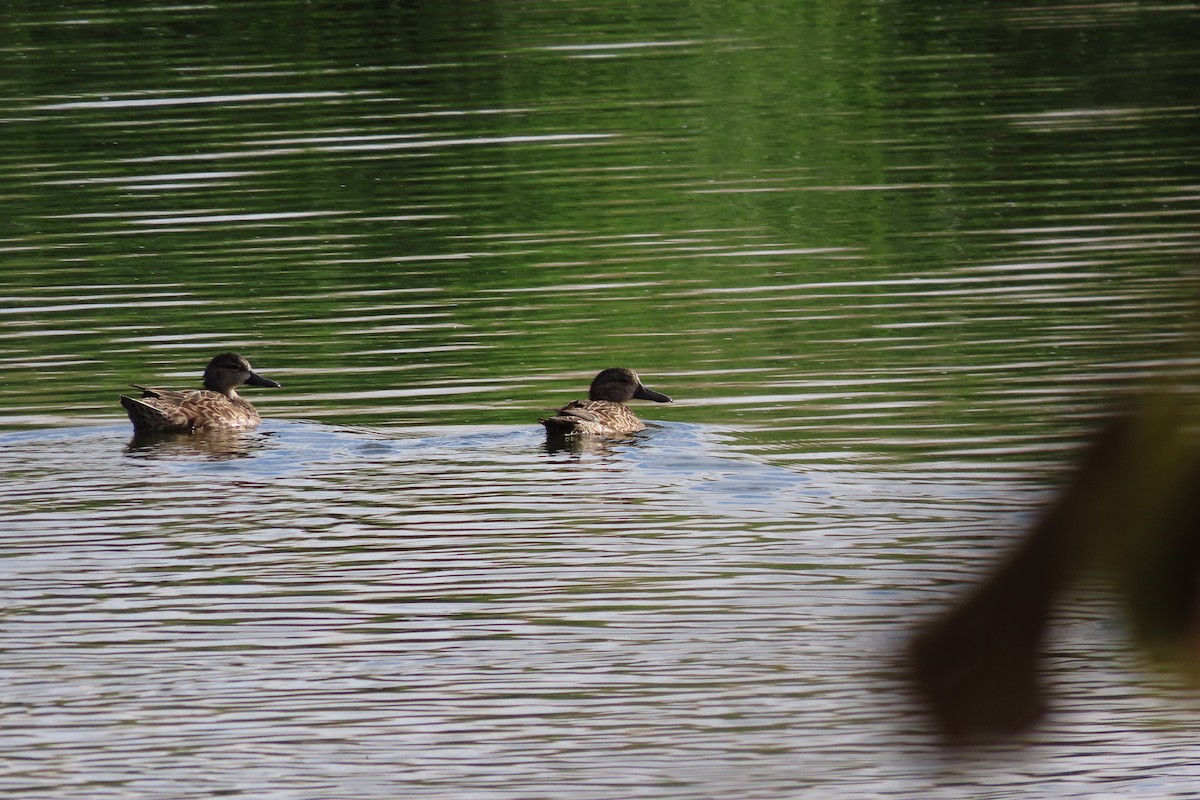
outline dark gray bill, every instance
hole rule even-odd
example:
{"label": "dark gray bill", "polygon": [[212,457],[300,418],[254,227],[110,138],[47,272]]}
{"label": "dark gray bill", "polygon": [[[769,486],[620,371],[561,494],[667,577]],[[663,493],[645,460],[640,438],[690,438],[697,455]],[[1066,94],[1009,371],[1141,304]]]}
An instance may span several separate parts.
{"label": "dark gray bill", "polygon": [[282,386],[278,382],[265,378],[252,371],[245,382],[247,385],[272,388],[279,388]]}
{"label": "dark gray bill", "polygon": [[640,399],[656,402],[671,402],[671,398],[664,394],[652,390],[639,383],[637,388],[634,393],[633,398]]}

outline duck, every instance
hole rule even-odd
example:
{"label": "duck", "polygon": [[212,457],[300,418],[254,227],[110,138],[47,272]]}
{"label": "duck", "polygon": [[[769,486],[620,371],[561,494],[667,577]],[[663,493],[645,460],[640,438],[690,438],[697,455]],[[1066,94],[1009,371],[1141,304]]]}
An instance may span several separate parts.
{"label": "duck", "polygon": [[191,432],[202,429],[246,429],[256,427],[261,421],[260,415],[251,403],[238,395],[235,388],[244,385],[279,388],[282,384],[255,373],[247,359],[237,353],[225,352],[213,357],[205,369],[202,389],[178,390],[151,388],[136,384],[132,386],[143,393],[140,397],[122,395],[119,400],[127,412],[136,432]]}
{"label": "duck", "polygon": [[539,420],[549,434],[566,435],[624,436],[642,431],[647,427],[624,403],[634,398],[656,402],[672,402],[670,397],[646,387],[634,370],[625,368],[608,368],[597,374],[590,386],[587,400],[572,401],[556,411],[553,416]]}

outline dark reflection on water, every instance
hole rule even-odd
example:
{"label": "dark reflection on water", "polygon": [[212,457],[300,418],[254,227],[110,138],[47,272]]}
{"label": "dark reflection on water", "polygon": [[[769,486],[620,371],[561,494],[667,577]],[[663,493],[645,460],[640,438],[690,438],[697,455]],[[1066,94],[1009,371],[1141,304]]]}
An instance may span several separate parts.
{"label": "dark reflection on water", "polygon": [[[4,591],[0,787],[22,797],[446,797],[706,797],[973,797],[1191,794],[1196,783],[1191,700],[1139,667],[1104,596],[1083,593],[1059,614],[1049,654],[1057,715],[1026,741],[947,766],[889,665],[909,623],[951,597],[1021,529],[1096,414],[1119,389],[1195,373],[1198,64],[1188,4],[954,7],[924,2],[864,8],[827,4],[590,4],[542,4],[28,5],[8,9],[0,55],[0,212],[0,566]],[[116,397],[131,382],[193,386],[213,353],[238,349],[287,388],[252,397],[268,422],[253,433],[132,440]],[[613,364],[634,367],[677,402],[638,411],[653,427],[629,441],[548,442],[537,421]]]}
{"label": "dark reflection on water", "polygon": [[151,460],[165,458],[222,460],[236,458],[245,458],[257,455],[270,446],[270,433],[249,432],[237,429],[225,430],[212,429],[188,433],[166,432],[135,432],[126,447],[126,453],[131,457]]}
{"label": "dark reflection on water", "polygon": [[565,454],[576,456],[590,455],[601,456],[610,456],[640,445],[645,441],[645,434],[622,437],[608,437],[565,435],[548,431],[545,435],[545,449],[548,455]]}

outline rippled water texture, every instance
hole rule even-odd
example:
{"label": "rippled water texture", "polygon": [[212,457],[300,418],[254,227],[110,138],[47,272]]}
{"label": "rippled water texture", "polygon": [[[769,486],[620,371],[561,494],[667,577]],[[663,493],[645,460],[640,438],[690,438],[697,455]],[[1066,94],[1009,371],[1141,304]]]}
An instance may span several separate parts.
{"label": "rippled water texture", "polygon": [[[0,427],[0,790],[19,798],[754,798],[1191,796],[1200,777],[1196,698],[1143,663],[1103,587],[1082,587],[1058,611],[1045,664],[1054,710],[1044,726],[1019,739],[949,756],[908,694],[896,659],[911,624],[956,595],[1029,524],[1098,414],[1127,388],[1195,380],[1199,182],[1197,10],[1187,3],[1069,5],[582,3],[13,4],[0,20]],[[134,438],[116,398],[131,383],[194,387],[209,357],[236,349],[283,388],[246,390],[267,421],[247,434]],[[584,393],[592,375],[605,366],[629,366],[675,403],[635,405],[652,427],[636,438],[563,447],[544,439],[537,417]]]}

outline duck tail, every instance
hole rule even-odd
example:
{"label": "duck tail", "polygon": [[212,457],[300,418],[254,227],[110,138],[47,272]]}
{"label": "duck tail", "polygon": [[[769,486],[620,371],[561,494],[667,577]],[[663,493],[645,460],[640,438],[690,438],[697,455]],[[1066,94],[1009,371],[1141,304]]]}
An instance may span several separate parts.
{"label": "duck tail", "polygon": [[[127,412],[135,431],[159,431],[187,429],[187,421],[183,414],[172,414],[158,406],[147,402],[142,398],[138,398],[122,395],[119,400]],[[148,393],[145,397],[156,397]]]}

